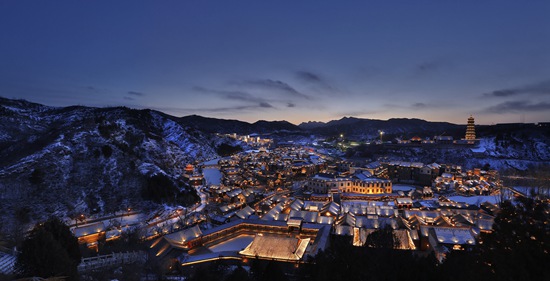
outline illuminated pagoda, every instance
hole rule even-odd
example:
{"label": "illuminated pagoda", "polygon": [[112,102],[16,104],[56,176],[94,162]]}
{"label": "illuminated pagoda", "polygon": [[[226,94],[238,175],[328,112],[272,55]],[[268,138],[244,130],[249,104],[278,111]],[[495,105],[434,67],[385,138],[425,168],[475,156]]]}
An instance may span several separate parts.
{"label": "illuminated pagoda", "polygon": [[474,117],[471,115],[470,116],[468,119],[467,127],[466,131],[465,140],[471,141],[475,141],[476,140],[475,127]]}

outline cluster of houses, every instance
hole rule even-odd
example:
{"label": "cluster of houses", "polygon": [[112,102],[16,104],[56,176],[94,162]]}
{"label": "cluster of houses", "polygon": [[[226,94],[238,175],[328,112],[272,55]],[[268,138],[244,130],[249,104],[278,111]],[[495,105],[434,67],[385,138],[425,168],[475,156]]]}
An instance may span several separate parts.
{"label": "cluster of houses", "polygon": [[215,222],[226,222],[243,206],[260,200],[271,193],[287,189],[298,179],[303,179],[318,172],[326,167],[326,162],[318,155],[307,149],[294,147],[284,147],[269,151],[262,149],[248,152],[221,159],[218,163],[222,176],[220,185],[209,185],[202,190],[209,195],[209,202],[216,206],[211,218]]}
{"label": "cluster of houses", "polygon": [[223,135],[223,136],[232,138],[236,140],[241,141],[252,147],[269,147],[273,144],[273,140],[268,138],[262,138],[262,136],[254,133],[249,135],[238,135],[235,133],[231,133],[233,134],[227,134]]}
{"label": "cluster of houses", "polygon": [[[345,161],[332,163],[307,148],[288,146],[269,151],[263,149],[244,153],[222,159],[217,164],[222,176],[219,185],[204,186],[199,189],[207,195],[207,206],[200,219],[179,229],[161,230],[151,234],[150,256],[162,262],[183,266],[223,259],[229,259],[245,262],[250,258],[268,259],[296,263],[304,262],[308,257],[329,246],[331,238],[346,239],[355,246],[369,246],[369,236],[381,229],[391,229],[396,249],[418,251],[433,251],[441,261],[449,251],[466,250],[475,247],[482,232],[490,232],[499,206],[489,202],[471,204],[449,200],[450,195],[461,194],[471,196],[493,194],[499,187],[498,172],[478,169],[463,172],[460,166],[434,163],[430,164],[403,162],[374,162],[359,166]],[[191,165],[185,171],[190,179],[200,174]],[[103,228],[92,235],[116,236]],[[85,242],[88,236],[82,233],[80,239]],[[410,188],[404,189],[403,183]]]}
{"label": "cluster of houses", "polygon": [[231,157],[220,160],[219,164],[224,175],[222,184],[228,186],[252,186],[265,185],[269,187],[278,187],[289,186],[298,177],[306,177],[314,174],[322,170],[326,167],[326,163],[320,156],[305,148],[289,147],[285,147],[269,151],[265,149],[238,154]]}
{"label": "cluster of houses", "polygon": [[[186,265],[219,259],[235,259],[243,261],[251,257],[292,262],[303,262],[308,256],[328,246],[331,236],[346,239],[355,246],[368,246],[369,235],[380,229],[389,228],[393,232],[395,249],[419,251],[433,251],[441,261],[449,251],[470,249],[475,246],[481,233],[490,231],[498,208],[494,203],[470,204],[452,201],[443,196],[433,197],[446,187],[459,193],[461,187],[480,188],[482,192],[474,192],[470,195],[487,194],[499,187],[492,183],[499,180],[496,172],[477,169],[463,172],[460,166],[433,163],[426,165],[422,163],[398,162],[380,163],[376,161],[359,167],[348,162],[326,163],[307,150],[293,147],[286,147],[272,152],[260,151],[242,154],[219,162],[224,184],[206,188],[212,202],[217,202],[217,208],[208,215],[212,228],[195,228],[188,238],[181,240],[177,234],[159,238],[152,250],[155,256],[170,257],[182,265]],[[299,192],[292,192],[284,181],[294,181],[301,176],[294,168],[298,162],[316,167],[308,175]],[[238,239],[246,239],[241,236],[251,236],[245,243],[229,251],[218,252],[214,250],[221,244]],[[277,189],[266,180],[270,175],[283,181]],[[411,183],[409,190],[393,189],[393,183]],[[292,245],[279,251],[275,245]],[[242,184],[246,179],[250,184]]]}
{"label": "cluster of houses", "polygon": [[[338,163],[336,171],[339,178],[355,178],[388,179],[393,183],[411,184],[412,185],[428,187],[432,190],[438,193],[457,193],[465,195],[489,195],[495,192],[500,187],[500,181],[498,172],[494,170],[490,170],[486,171],[479,168],[475,168],[471,170],[463,171],[461,166],[450,164],[441,164],[435,163],[427,164],[416,162],[391,161],[389,162],[373,162],[360,167],[356,167],[351,163]],[[434,192],[424,189],[423,194],[424,197]],[[314,191],[322,191],[317,189]]]}
{"label": "cluster of houses", "polygon": [[[331,236],[346,239],[355,246],[365,246],[371,234],[380,229],[390,228],[394,235],[395,249],[421,251],[433,251],[441,261],[449,251],[470,249],[476,245],[480,234],[484,232],[490,232],[498,207],[488,201],[478,205],[455,202],[442,197],[438,199],[413,201],[408,197],[409,203],[402,202],[400,197],[390,201],[367,201],[343,200],[339,203],[332,201],[313,201],[293,196],[275,195],[256,207],[244,205],[225,221],[214,228],[206,229],[195,227],[192,235],[185,234],[185,239],[179,237],[191,230],[185,230],[159,238],[151,249],[154,256],[177,258],[181,265],[193,264],[216,259],[228,258],[244,260],[248,257],[294,262],[303,262],[306,257],[326,248]],[[217,252],[208,250],[220,243],[234,239],[241,235],[253,236],[247,243],[232,251]],[[281,250],[274,254],[273,248],[277,243],[295,245],[291,250]],[[211,233],[216,233],[216,239],[210,239]],[[301,254],[291,255],[300,248]]]}

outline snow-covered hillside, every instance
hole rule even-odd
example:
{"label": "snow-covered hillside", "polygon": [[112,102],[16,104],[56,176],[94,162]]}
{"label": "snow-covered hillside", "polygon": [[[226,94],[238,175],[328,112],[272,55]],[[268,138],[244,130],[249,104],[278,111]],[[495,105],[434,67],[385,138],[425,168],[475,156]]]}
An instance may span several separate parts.
{"label": "snow-covered hillside", "polygon": [[363,148],[358,148],[355,154],[360,157],[365,157],[387,161],[395,160],[402,161],[430,163],[434,162],[445,163],[451,163],[463,166],[468,169],[476,167],[483,167],[488,164],[492,169],[503,170],[510,169],[523,171],[536,166],[544,165],[550,163],[550,138],[545,130],[534,130],[527,132],[521,132],[511,133],[505,137],[489,136],[481,137],[478,145],[472,147],[463,145],[425,146],[389,146],[381,148],[376,146]]}
{"label": "snow-covered hillside", "polygon": [[150,176],[160,173],[176,180],[188,163],[217,157],[215,146],[225,140],[178,123],[177,119],[154,111],[123,108],[98,108],[78,107],[56,108],[43,106],[23,101],[0,99],[0,220],[5,222],[15,219],[25,222],[42,219],[52,214],[72,216],[81,213],[109,213],[125,207],[149,206],[153,203],[142,200],[142,188]]}

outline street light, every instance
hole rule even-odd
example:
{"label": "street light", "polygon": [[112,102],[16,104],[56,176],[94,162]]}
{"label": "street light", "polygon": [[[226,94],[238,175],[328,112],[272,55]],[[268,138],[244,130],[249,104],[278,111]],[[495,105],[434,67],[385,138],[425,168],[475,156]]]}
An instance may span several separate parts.
{"label": "street light", "polygon": [[383,136],[384,132],[382,131],[380,131],[380,140],[382,144],[383,142]]}

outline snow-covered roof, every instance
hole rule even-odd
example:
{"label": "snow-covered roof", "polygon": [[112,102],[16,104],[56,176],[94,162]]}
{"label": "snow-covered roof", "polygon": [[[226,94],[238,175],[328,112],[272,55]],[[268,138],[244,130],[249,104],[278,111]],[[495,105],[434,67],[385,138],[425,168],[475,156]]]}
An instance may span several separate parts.
{"label": "snow-covered roof", "polygon": [[198,237],[202,235],[202,233],[198,225],[196,225],[192,227],[181,231],[175,232],[171,234],[166,235],[165,238],[166,238],[173,241],[177,243],[184,243],[189,240]]}
{"label": "snow-covered roof", "polygon": [[438,227],[433,228],[438,243],[442,244],[475,245],[475,239],[470,229],[466,228],[460,228]]}
{"label": "snow-covered roof", "polygon": [[316,212],[303,211],[299,211],[291,210],[289,214],[289,218],[302,218],[304,222],[315,223],[319,214]]}
{"label": "snow-covered roof", "polygon": [[351,213],[344,213],[346,214],[342,215],[337,219],[336,224],[341,225],[355,226],[356,224],[356,216]]}
{"label": "snow-covered roof", "polygon": [[317,223],[322,224],[332,225],[334,221],[334,217],[318,216],[317,219]]}
{"label": "snow-covered roof", "polygon": [[293,201],[290,207],[293,211],[294,210],[298,211],[302,209],[304,205],[304,201],[300,200],[301,199],[297,199]]}
{"label": "snow-covered roof", "polygon": [[106,230],[105,226],[103,222],[99,222],[91,224],[90,224],[79,227],[73,228],[73,232],[76,237],[81,237],[85,236],[102,232]]}
{"label": "snow-covered roof", "polygon": [[346,212],[352,213],[358,215],[363,215],[367,213],[367,205],[357,204],[344,204],[343,207],[343,211]]}
{"label": "snow-covered roof", "polygon": [[236,189],[235,189],[227,193],[228,196],[231,197],[231,198],[236,196],[242,193],[242,189],[238,188]]}
{"label": "snow-covered roof", "polygon": [[274,220],[277,215],[281,212],[283,208],[283,204],[281,202],[274,207],[267,213],[262,217],[262,220]]}
{"label": "snow-covered roof", "polygon": [[338,224],[335,228],[335,232],[338,236],[339,235],[353,236],[353,232],[354,228],[353,226],[339,225]]}
{"label": "snow-covered roof", "polygon": [[236,215],[238,217],[242,219],[246,219],[247,218],[251,215],[255,213],[255,210],[249,206],[247,206],[237,212]]}
{"label": "snow-covered roof", "polygon": [[404,210],[403,215],[406,218],[408,218],[415,215],[422,218],[426,218],[427,217],[435,219],[436,218],[439,216],[440,216],[440,212],[436,211],[418,210]]}
{"label": "snow-covered roof", "polygon": [[306,201],[303,208],[308,211],[317,211],[321,209],[325,203],[321,202]]}
{"label": "snow-covered roof", "polygon": [[397,216],[398,214],[398,210],[392,207],[388,206],[382,206],[378,207],[377,205],[376,210],[376,214],[379,216],[388,217],[393,216]]}
{"label": "snow-covered roof", "polygon": [[332,201],[331,202],[324,205],[320,211],[321,214],[325,214],[338,215],[340,212],[340,206],[339,204]]}
{"label": "snow-covered roof", "polygon": [[494,223],[494,218],[492,219],[478,219],[476,223],[476,226],[479,227],[480,230],[485,231],[491,231]]}
{"label": "snow-covered roof", "polygon": [[256,235],[253,241],[243,250],[238,253],[245,256],[279,260],[292,260],[294,261],[301,260],[309,244],[310,238],[300,239],[293,237],[288,237],[272,235]]}
{"label": "snow-covered roof", "polygon": [[366,168],[371,169],[375,169],[380,167],[382,165],[377,161],[373,162],[372,162],[365,165]]}

